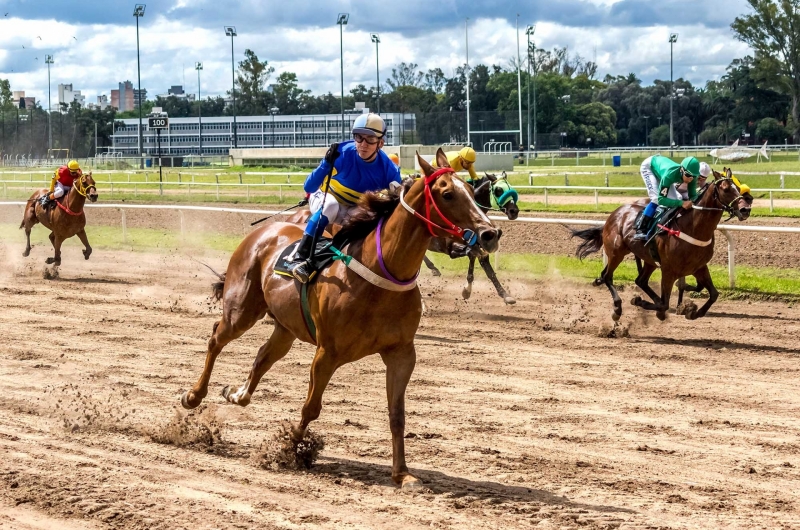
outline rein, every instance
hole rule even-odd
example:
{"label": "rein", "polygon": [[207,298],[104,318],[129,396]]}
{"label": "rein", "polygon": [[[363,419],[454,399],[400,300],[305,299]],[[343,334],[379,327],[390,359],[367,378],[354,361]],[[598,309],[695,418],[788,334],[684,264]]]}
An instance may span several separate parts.
{"label": "rein", "polygon": [[[517,191],[512,188],[508,183],[506,177],[503,177],[494,182],[490,182],[490,206],[482,205],[475,199],[475,203],[481,208],[488,211],[495,211],[505,213],[504,207],[512,200],[516,204],[519,200],[519,196]],[[501,180],[505,180],[508,188],[500,197],[496,197],[494,191],[497,185],[497,181]],[[466,181],[466,182],[474,186],[474,180],[470,179]]]}
{"label": "rein", "polygon": [[[96,192],[96,185],[85,186],[83,181],[83,177],[79,178],[81,179],[76,179],[74,183],[73,187],[78,194],[86,198],[88,193],[90,189],[95,188]],[[74,216],[80,215],[84,211],[75,212],[71,210],[65,205],[60,201],[56,200],[55,202],[58,207],[63,211],[69,215]]]}
{"label": "rein", "polygon": [[[737,195],[731,202],[726,205],[719,198],[719,193],[718,188],[715,184],[714,188],[714,200],[723,207],[722,208],[698,206],[694,204],[692,206],[693,210],[710,211],[724,211],[733,216],[734,214],[732,205],[742,197],[741,193],[737,193]],[[693,245],[701,247],[706,247],[712,243],[713,238],[706,241],[699,240],[690,236],[679,230],[673,229],[661,224],[656,225],[668,234]],[[722,179],[715,179],[713,182],[714,184],[727,180],[734,184],[732,178],[724,178]],[[708,191],[708,187],[706,187],[698,200]]]}
{"label": "rein", "polygon": [[[427,227],[432,237],[437,237],[434,228],[437,228],[450,235],[456,236],[460,238],[469,246],[474,246],[477,242],[477,234],[471,230],[466,230],[457,226],[445,217],[433,199],[432,193],[430,185],[440,176],[446,174],[456,172],[451,168],[441,168],[425,178],[424,182],[425,184],[424,192],[425,200],[425,216],[422,215],[408,205],[404,199],[405,188],[401,191],[400,200],[401,205],[410,213],[427,224]],[[431,220],[431,211],[433,208],[446,226],[442,226],[436,223]]]}

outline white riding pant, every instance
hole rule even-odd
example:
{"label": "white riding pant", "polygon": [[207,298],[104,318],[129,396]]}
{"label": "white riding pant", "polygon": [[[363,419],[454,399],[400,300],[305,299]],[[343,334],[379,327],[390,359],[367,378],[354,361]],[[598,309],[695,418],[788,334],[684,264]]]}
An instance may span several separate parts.
{"label": "white riding pant", "polygon": [[329,223],[341,225],[346,218],[356,207],[339,203],[330,192],[326,197],[322,190],[318,190],[309,196],[309,208],[312,214],[322,209],[322,214],[328,219]]}
{"label": "white riding pant", "polygon": [[68,193],[71,188],[70,186],[66,186],[61,183],[56,181],[53,193],[53,197],[57,199],[63,196]]}
{"label": "white riding pant", "polygon": [[[640,172],[645,184],[651,202],[656,203],[658,202],[660,188],[660,184],[658,179],[652,171],[651,166],[651,161],[652,157],[648,157],[641,163]],[[674,184],[669,187],[666,197],[672,199],[685,200],[677,184]]]}

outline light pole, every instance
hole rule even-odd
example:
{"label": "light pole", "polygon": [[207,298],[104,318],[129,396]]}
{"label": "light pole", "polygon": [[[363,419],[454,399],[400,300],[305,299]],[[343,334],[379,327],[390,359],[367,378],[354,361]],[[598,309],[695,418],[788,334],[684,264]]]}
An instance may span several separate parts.
{"label": "light pole", "polygon": [[379,34],[375,33],[371,33],[371,41],[375,43],[376,49],[376,66],[377,88],[377,111],[380,115],[380,89],[379,66],[379,53],[378,46],[380,42]]}
{"label": "light pole", "polygon": [[45,63],[47,64],[48,72],[48,158],[50,157],[52,150],[52,135],[51,112],[51,92],[50,69],[50,65],[54,63],[53,55],[47,54],[45,57]]}
{"label": "light pole", "polygon": [[[530,25],[526,27],[527,45],[528,65],[527,112],[527,122],[528,150],[532,144],[535,150],[535,132],[534,135],[534,141],[531,143],[531,131],[530,100],[531,96],[530,92],[531,76],[531,63],[536,54],[531,54],[531,43],[530,38],[535,34],[535,25]],[[534,132],[535,130],[535,117],[536,99],[534,93]],[[533,65],[534,74],[535,76],[535,65]],[[535,90],[535,80],[534,82],[534,92]],[[534,44],[534,50],[535,48],[535,42]]]}
{"label": "light pole", "polygon": [[341,84],[341,117],[342,137],[342,141],[346,140],[344,116],[344,96],[343,73],[343,26],[347,24],[349,19],[349,13],[338,13],[337,23],[340,27],[340,62]]}
{"label": "light pole", "polygon": [[274,106],[270,108],[270,112],[272,116],[272,146],[274,149],[275,145],[275,123],[274,118],[275,114],[280,110],[278,108]]}
{"label": "light pole", "polygon": [[233,147],[237,148],[237,127],[236,118],[235,95],[235,80],[234,57],[234,42],[233,38],[238,35],[234,26],[225,26],[225,35],[231,37],[231,54],[232,76],[232,100],[233,122],[233,128],[232,132],[233,138]]}
{"label": "light pole", "polygon": [[200,75],[200,71],[203,70],[203,66],[202,62],[195,62],[195,68],[197,72],[198,84],[198,117],[199,135],[198,133],[199,141],[199,153],[201,157],[203,153],[202,148],[202,103],[201,94]]}
{"label": "light pole", "polygon": [[516,21],[516,30],[515,28],[517,43],[517,53],[518,87],[518,108],[519,130],[519,145],[523,145],[522,120],[521,93],[521,70],[519,46],[519,14],[517,14]]}
{"label": "light pole", "polygon": [[137,72],[139,96],[139,109],[138,116],[139,118],[138,131],[139,146],[140,168],[143,164],[142,156],[143,146],[142,119],[142,104],[141,97],[142,93],[141,88],[140,58],[139,45],[139,18],[144,16],[146,5],[144,4],[136,4],[134,10],[133,15],[136,20],[137,57]]}
{"label": "light pole", "polygon": [[645,147],[649,146],[648,145],[648,122],[649,116],[643,116],[643,117],[645,120]]}
{"label": "light pole", "polygon": [[469,18],[465,18],[465,38],[466,60],[466,121],[467,129],[466,144],[470,145],[470,109],[469,74],[469,59],[468,36],[468,24]]}
{"label": "light pole", "polygon": [[677,42],[678,34],[672,32],[669,36],[670,50],[670,89],[669,93],[670,101],[670,156],[673,156],[672,151],[674,143],[673,138],[673,102],[674,98],[673,73],[673,44]]}

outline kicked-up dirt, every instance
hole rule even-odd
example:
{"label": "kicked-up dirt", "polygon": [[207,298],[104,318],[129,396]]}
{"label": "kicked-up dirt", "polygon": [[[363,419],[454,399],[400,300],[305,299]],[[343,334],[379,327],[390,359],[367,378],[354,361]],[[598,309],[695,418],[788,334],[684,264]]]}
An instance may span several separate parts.
{"label": "kicked-up dirt", "polygon": [[[58,280],[41,278],[48,247],[35,247],[30,258],[21,259],[22,241],[16,246],[0,246],[0,520],[0,529],[429,528],[793,528],[800,526],[800,395],[798,391],[800,310],[782,303],[720,301],[706,318],[691,322],[671,314],[665,323],[627,303],[632,289],[623,290],[624,314],[617,327],[611,322],[611,300],[606,290],[557,278],[522,282],[501,275],[518,304],[506,307],[479,275],[470,301],[460,299],[461,279],[421,277],[422,294],[428,309],[417,335],[418,363],[407,393],[406,447],[409,466],[427,486],[417,493],[399,490],[390,479],[391,451],[382,362],[377,355],[339,369],[326,393],[321,418],[311,426],[322,448],[311,469],[288,465],[279,452],[284,420],[296,421],[306,393],[313,347],[299,342],[265,377],[248,408],[225,404],[219,392],[225,384],[242,384],[258,349],[272,329],[268,321],[259,324],[220,354],[204,406],[187,414],[178,400],[201,372],[207,339],[221,310],[209,300],[211,274],[181,253],[132,253],[97,250],[86,263],[77,244],[67,245]],[[205,256],[211,265],[224,270],[226,255]]]}

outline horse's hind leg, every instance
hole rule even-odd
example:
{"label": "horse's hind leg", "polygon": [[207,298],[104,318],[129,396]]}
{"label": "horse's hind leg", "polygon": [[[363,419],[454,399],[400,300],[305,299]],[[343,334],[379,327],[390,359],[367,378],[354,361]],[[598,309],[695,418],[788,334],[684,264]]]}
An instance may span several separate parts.
{"label": "horse's hind leg", "polygon": [[435,277],[441,276],[441,273],[432,261],[425,255],[423,259],[424,262],[428,269],[432,272],[432,276],[437,276]]}
{"label": "horse's hind leg", "polygon": [[500,297],[502,297],[505,303],[510,305],[516,303],[516,300],[507,293],[499,281],[491,264],[489,256],[484,256],[479,258],[479,262],[482,268],[492,283]]}
{"label": "horse's hind leg", "polygon": [[462,290],[462,296],[465,301],[470,298],[472,290],[472,286],[474,279],[474,271],[475,257],[471,254],[468,255],[469,263],[468,270],[467,274],[466,283]]}
{"label": "horse's hind leg", "polygon": [[49,238],[53,247],[54,251],[54,256],[45,260],[45,264],[53,264],[56,266],[61,266],[61,246],[64,240],[56,235],[55,232],[50,232]]}
{"label": "horse's hind leg", "polygon": [[30,235],[33,226],[38,223],[35,213],[35,205],[30,205],[26,208],[20,228],[24,228],[26,236],[26,248],[23,253],[23,257],[28,257],[31,250]]}
{"label": "horse's hind leg", "polygon": [[85,247],[83,254],[86,260],[88,260],[92,252],[92,248],[89,243],[88,238],[86,234],[85,229],[83,229],[76,234]]}
{"label": "horse's hind leg", "polygon": [[222,394],[229,402],[243,406],[248,405],[262,377],[274,364],[288,353],[296,337],[276,321],[274,331],[268,340],[259,350],[246,382],[237,390],[233,393],[230,386],[224,387]]}
{"label": "horse's hind leg", "polygon": [[599,285],[598,281],[600,281],[606,285],[612,296],[614,307],[612,318],[615,322],[619,320],[622,314],[622,302],[616,289],[613,284],[613,278],[614,272],[623,260],[625,255],[622,252],[606,254],[609,255],[607,266],[603,270],[599,279],[594,282],[595,285]]}
{"label": "horse's hind leg", "polygon": [[[208,342],[207,354],[204,369],[195,385],[182,396],[181,403],[184,408],[191,409],[196,408],[207,395],[210,378],[216,358],[226,345],[242,335],[266,314],[267,307],[257,275],[256,278],[238,278],[239,284],[230,286],[225,291],[223,297],[223,317],[214,325],[212,335]],[[234,282],[235,276],[228,274],[227,281]]]}

